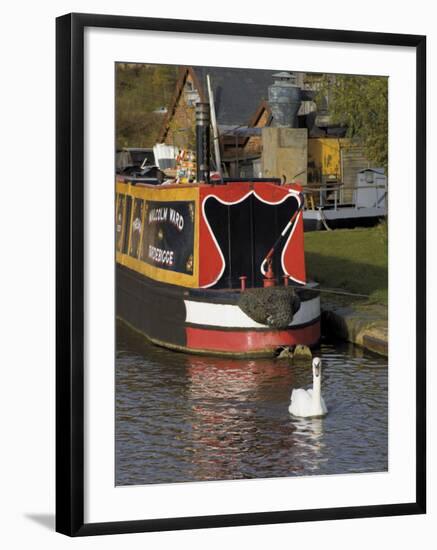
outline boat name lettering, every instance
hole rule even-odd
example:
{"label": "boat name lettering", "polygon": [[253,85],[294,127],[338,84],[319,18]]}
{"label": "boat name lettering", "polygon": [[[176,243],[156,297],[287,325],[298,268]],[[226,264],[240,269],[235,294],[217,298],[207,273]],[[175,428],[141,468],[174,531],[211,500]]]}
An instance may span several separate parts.
{"label": "boat name lettering", "polygon": [[172,266],[174,262],[174,252],[170,250],[164,250],[156,247],[152,245],[149,245],[149,250],[148,254],[150,259],[152,259],[154,262],[167,265]]}
{"label": "boat name lettering", "polygon": [[149,215],[149,223],[158,222],[166,222],[168,221],[176,227],[180,231],[182,231],[184,226],[184,218],[179,212],[172,208],[164,207],[150,209]]}

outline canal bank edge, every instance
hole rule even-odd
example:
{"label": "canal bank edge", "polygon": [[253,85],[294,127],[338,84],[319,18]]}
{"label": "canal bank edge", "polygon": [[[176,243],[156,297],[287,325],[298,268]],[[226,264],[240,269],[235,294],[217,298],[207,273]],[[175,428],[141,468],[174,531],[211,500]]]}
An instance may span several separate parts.
{"label": "canal bank edge", "polygon": [[354,307],[329,303],[322,306],[322,334],[328,336],[342,339],[365,348],[373,352],[384,356],[388,356],[388,329],[387,310],[384,306],[376,305],[378,304]]}

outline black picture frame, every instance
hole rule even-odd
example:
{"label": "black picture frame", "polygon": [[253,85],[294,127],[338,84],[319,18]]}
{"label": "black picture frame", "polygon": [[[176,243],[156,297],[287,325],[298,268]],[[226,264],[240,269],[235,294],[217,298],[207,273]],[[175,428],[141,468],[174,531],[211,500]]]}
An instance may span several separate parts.
{"label": "black picture frame", "polygon": [[[56,531],[71,536],[78,536],[249,525],[417,514],[426,512],[426,382],[425,378],[426,350],[426,192],[425,188],[426,166],[426,36],[260,25],[87,14],[69,14],[56,19],[56,122],[57,142],[56,151],[57,207],[56,222],[56,343]],[[416,342],[416,501],[406,503],[306,510],[265,512],[98,523],[84,523],[84,237],[84,31],[85,27],[96,27],[237,36],[368,44],[415,48],[417,65],[416,82],[416,253]]]}

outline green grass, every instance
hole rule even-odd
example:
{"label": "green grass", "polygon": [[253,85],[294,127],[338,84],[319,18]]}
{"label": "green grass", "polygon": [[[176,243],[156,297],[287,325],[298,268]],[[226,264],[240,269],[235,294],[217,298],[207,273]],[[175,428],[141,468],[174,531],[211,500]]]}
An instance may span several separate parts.
{"label": "green grass", "polygon": [[307,277],[320,283],[322,288],[339,289],[349,292],[363,294],[369,297],[367,302],[387,305],[388,299],[388,268],[387,245],[387,225],[383,223],[373,228],[360,228],[348,230],[318,231],[305,233],[305,242]]}

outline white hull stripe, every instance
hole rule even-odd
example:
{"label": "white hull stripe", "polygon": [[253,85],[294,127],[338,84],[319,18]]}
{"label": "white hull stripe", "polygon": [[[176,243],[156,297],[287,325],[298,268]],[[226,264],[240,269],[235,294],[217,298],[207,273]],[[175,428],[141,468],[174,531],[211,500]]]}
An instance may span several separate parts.
{"label": "white hull stripe", "polygon": [[[258,323],[245,314],[237,305],[225,304],[218,304],[196,301],[184,300],[186,308],[186,322],[192,324],[204,325],[216,327],[237,328],[265,328],[269,326]],[[319,318],[320,316],[320,297],[316,297],[311,300],[302,302],[299,310],[295,315],[292,322],[289,326],[292,327],[307,324]]]}

